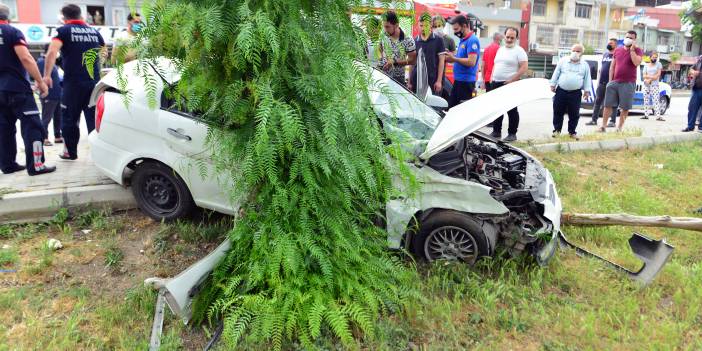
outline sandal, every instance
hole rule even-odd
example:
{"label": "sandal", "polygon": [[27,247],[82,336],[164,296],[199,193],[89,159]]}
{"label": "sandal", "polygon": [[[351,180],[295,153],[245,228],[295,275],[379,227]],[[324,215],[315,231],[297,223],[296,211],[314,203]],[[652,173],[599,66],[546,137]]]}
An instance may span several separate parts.
{"label": "sandal", "polygon": [[597,132],[601,133],[605,133],[606,132],[606,128],[605,127],[601,127],[597,129]]}
{"label": "sandal", "polygon": [[663,117],[659,117],[655,119],[658,121],[666,121]]}
{"label": "sandal", "polygon": [[53,146],[53,145],[47,138],[45,141],[44,139],[43,145],[46,146]]}

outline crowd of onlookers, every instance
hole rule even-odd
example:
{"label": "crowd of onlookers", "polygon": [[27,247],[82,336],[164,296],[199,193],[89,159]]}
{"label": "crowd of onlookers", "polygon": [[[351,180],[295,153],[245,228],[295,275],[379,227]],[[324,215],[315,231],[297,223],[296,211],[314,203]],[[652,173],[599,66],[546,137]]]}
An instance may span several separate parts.
{"label": "crowd of onlookers", "polygon": [[[444,19],[440,16],[431,17],[427,12],[420,16],[420,34],[413,39],[406,35],[400,27],[397,15],[391,11],[383,15],[382,34],[376,29],[380,26],[369,21],[366,25],[371,39],[368,52],[370,60],[396,81],[407,86],[411,91],[416,91],[417,63],[417,51],[422,50],[430,88],[435,95],[446,97],[450,108],[475,96],[478,79],[482,73],[485,90],[489,92],[523,78],[528,71],[528,55],[518,44],[519,28],[509,27],[501,33],[493,33],[492,43],[481,52],[480,43],[468,18],[460,15],[448,19],[458,43],[444,32]],[[592,118],[586,125],[597,126],[597,132],[605,132],[607,128],[622,130],[632,107],[637,84],[637,71],[642,64],[644,53],[637,45],[637,33],[629,30],[623,39],[610,38],[606,44],[606,49],[601,57],[597,86],[593,88],[590,65],[582,59],[585,47],[581,44],[573,45],[569,56],[560,59],[550,80],[551,89],[554,93],[553,104],[553,137],[560,135],[564,126],[564,115],[568,114],[567,131],[569,137],[579,140],[577,131],[582,101],[594,101]],[[663,68],[656,51],[652,51],[643,66],[641,78],[643,98],[644,119],[654,118],[663,122],[660,92],[660,81]],[[491,123],[493,137],[509,142],[516,141],[520,118],[518,108],[507,111],[508,123],[506,137],[502,133],[503,115]],[[683,131],[694,130],[697,112],[702,104],[702,84],[694,84],[687,127]],[[702,67],[700,62],[690,71],[693,82],[702,79],[698,73]],[[453,84],[446,78],[446,63],[453,63]],[[410,79],[405,79],[405,66],[411,66]]]}

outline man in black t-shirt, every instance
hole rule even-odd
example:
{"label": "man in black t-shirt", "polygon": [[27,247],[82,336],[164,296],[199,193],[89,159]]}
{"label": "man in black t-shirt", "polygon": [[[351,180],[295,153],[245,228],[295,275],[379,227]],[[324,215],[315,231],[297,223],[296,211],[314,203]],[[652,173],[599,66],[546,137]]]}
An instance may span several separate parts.
{"label": "man in black t-shirt", "polygon": [[[686,132],[690,132],[695,130],[695,126],[698,122],[699,111],[702,106],[702,55],[698,57],[698,58],[694,66],[690,69],[689,74],[692,86],[692,94],[688,106],[688,117],[687,126],[681,131]],[[698,131],[702,132],[702,122],[699,122]]]}
{"label": "man in black t-shirt", "polygon": [[[433,33],[431,29],[431,16],[425,12],[420,17],[421,34],[415,38],[415,44],[417,52],[422,51],[427,69],[428,83],[435,95],[440,96],[442,91],[445,61],[443,54],[445,50],[443,39]],[[412,91],[417,92],[417,64],[415,63],[412,68],[412,73],[410,77],[410,86]]]}
{"label": "man in black t-shirt", "polygon": [[51,73],[56,61],[57,55],[60,49],[63,59],[63,67],[64,73],[62,103],[62,132],[64,140],[64,152],[59,157],[66,160],[77,160],[77,148],[80,137],[79,121],[82,112],[86,121],[88,133],[93,131],[95,124],[95,107],[88,106],[91,93],[98,80],[100,79],[99,58],[95,59],[91,74],[84,65],[84,57],[91,55],[104,56],[106,51],[104,39],[96,29],[89,26],[81,18],[81,11],[78,6],[71,4],[63,7],[61,11],[64,18],[65,25],[57,29],[57,34],[53,39],[47,52],[44,70],[44,80],[49,87],[53,85]]}
{"label": "man in black t-shirt", "polygon": [[[603,53],[601,64],[601,68],[598,77],[599,79],[595,94],[595,100],[593,108],[592,120],[585,125],[597,126],[597,120],[600,116],[606,91],[606,86],[609,81],[609,73],[611,62],[613,59],[613,53],[617,46],[617,38],[610,38],[606,47],[607,51]],[[613,127],[615,126],[616,118],[618,113],[618,109],[615,109],[610,119],[608,126]]]}
{"label": "man in black t-shirt", "polygon": [[[21,31],[9,25],[9,9],[5,4],[0,4],[0,169],[5,175],[26,169],[30,176],[53,172],[55,168],[44,165],[44,155],[43,144],[44,134],[37,106],[28,79],[28,72],[37,82],[37,87],[42,97],[46,96],[48,92],[47,86],[43,82],[35,61],[28,50],[24,36]],[[16,120],[20,121],[25,150],[25,156],[26,166],[19,165],[16,161],[17,148],[16,141]]]}

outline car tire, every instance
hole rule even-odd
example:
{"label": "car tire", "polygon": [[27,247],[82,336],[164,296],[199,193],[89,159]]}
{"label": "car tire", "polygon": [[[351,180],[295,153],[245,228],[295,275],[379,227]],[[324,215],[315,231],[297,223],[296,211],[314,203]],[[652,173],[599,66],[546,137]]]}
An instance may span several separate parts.
{"label": "car tire", "polygon": [[185,182],[177,175],[173,169],[159,162],[146,161],[137,165],[132,177],[131,185],[133,194],[141,211],[150,217],[158,221],[171,221],[188,216],[193,212],[195,205],[191,194]]}
{"label": "car tire", "polygon": [[660,111],[660,115],[665,115],[666,112],[670,105],[670,98],[667,96],[662,97],[659,102],[660,106],[659,105]]}
{"label": "car tire", "polygon": [[432,214],[420,224],[419,232],[412,239],[412,250],[415,256],[429,261],[442,260],[460,260],[471,265],[481,258],[489,254],[488,240],[479,223],[471,216],[463,212],[441,210]]}

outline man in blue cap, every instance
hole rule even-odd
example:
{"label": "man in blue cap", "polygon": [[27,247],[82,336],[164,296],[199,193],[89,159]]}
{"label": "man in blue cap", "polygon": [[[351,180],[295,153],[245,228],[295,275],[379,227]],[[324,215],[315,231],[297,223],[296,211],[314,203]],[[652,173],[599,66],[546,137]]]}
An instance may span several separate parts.
{"label": "man in blue cap", "polygon": [[81,111],[85,117],[88,133],[94,131],[95,121],[95,107],[88,106],[91,93],[100,77],[99,70],[99,59],[95,59],[90,73],[84,65],[84,57],[88,54],[103,56],[106,51],[104,40],[97,29],[91,27],[81,19],[81,9],[76,5],[70,4],[63,7],[61,11],[64,18],[65,25],[57,29],[57,34],[53,39],[47,52],[44,70],[44,80],[48,86],[52,87],[54,83],[51,75],[60,49],[63,60],[63,71],[64,69],[62,104],[62,132],[64,140],[64,151],[59,157],[66,160],[77,160],[77,149],[80,136],[79,124]]}
{"label": "man in blue cap", "polygon": [[[0,169],[5,175],[26,169],[30,176],[47,173],[55,171],[55,167],[45,166],[44,161],[43,138],[44,134],[38,110],[28,78],[28,73],[36,80],[38,89],[43,97],[47,95],[48,89],[42,80],[41,75],[34,59],[29,52],[24,36],[21,31],[9,25],[9,9],[6,5],[0,4]],[[16,141],[16,120],[20,121],[23,141],[25,146],[26,166],[19,165],[16,161],[17,148]]]}

